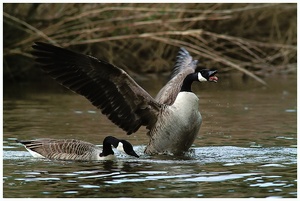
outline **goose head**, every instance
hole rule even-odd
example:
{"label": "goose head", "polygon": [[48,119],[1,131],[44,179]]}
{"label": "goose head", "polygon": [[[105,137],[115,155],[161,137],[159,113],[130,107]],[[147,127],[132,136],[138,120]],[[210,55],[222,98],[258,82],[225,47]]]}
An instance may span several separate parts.
{"label": "goose head", "polygon": [[138,158],[139,158],[139,157],[133,149],[133,147],[128,141],[124,140],[120,140],[116,148],[117,148],[117,150],[121,151],[129,155],[134,156]]}
{"label": "goose head", "polygon": [[213,70],[203,69],[199,71],[198,74],[198,81],[203,82],[207,81],[212,82],[217,82],[218,80],[217,76],[215,75],[217,72],[217,70]]}
{"label": "goose head", "polygon": [[106,136],[103,142],[103,150],[100,156],[105,156],[109,155],[114,154],[112,150],[111,145],[118,150],[132,156],[139,157],[133,149],[133,146],[128,141],[124,140],[120,140],[112,136]]}
{"label": "goose head", "polygon": [[194,81],[203,82],[209,81],[210,82],[217,82],[218,80],[218,79],[215,75],[217,72],[217,70],[213,70],[203,69],[198,72],[192,73],[186,76],[186,77],[183,82],[181,89],[181,91],[191,92],[191,86]]}

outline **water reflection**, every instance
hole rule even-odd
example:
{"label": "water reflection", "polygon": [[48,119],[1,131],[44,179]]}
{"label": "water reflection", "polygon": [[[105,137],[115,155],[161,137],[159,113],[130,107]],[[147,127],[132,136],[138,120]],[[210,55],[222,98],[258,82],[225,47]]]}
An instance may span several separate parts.
{"label": "water reflection", "polygon": [[[136,187],[148,195],[146,197],[157,197],[149,193],[149,191],[154,191],[164,197],[184,197],[189,196],[196,197],[198,196],[213,197],[217,194],[210,195],[210,189],[207,191],[201,188],[201,194],[189,191],[186,187],[179,189],[187,184],[193,189],[198,189],[199,184],[209,184],[212,188],[216,188],[213,183],[229,184],[233,181],[237,182],[252,188],[262,188],[274,193],[285,194],[285,197],[290,197],[295,193],[296,185],[295,177],[296,171],[296,156],[297,152],[296,148],[272,147],[274,148],[250,148],[232,147],[228,146],[226,147],[205,147],[193,148],[188,155],[189,160],[170,156],[154,156],[156,157],[143,156],[139,159],[132,158],[117,152],[119,159],[115,161],[93,161],[87,162],[65,161],[53,161],[45,159],[39,159],[33,158],[27,151],[4,151],[4,158],[6,165],[10,170],[5,169],[4,176],[8,170],[11,176],[3,178],[6,184],[17,186],[21,183],[27,186],[46,185],[48,190],[40,192],[43,196],[39,194],[29,194],[30,197],[43,197],[47,195],[54,195],[60,197],[68,197],[75,194],[83,197],[92,195],[92,197],[114,197],[125,196],[136,197],[123,189]],[[18,197],[18,192],[7,189],[4,194],[9,197]],[[242,189],[235,189],[223,194],[224,197],[235,195],[234,194]],[[122,193],[118,192],[117,194],[111,192],[111,188],[118,188]],[[105,194],[100,195],[95,192],[104,192],[104,189],[110,189],[109,192],[105,191]],[[172,191],[164,191],[165,188],[172,189],[176,189],[176,194]],[[143,150],[144,147],[134,147],[135,150]],[[264,193],[259,193],[257,197],[264,197]],[[55,184],[59,185],[61,190],[58,190]],[[145,198],[142,193],[137,195]],[[292,194],[288,196],[287,191]],[[89,194],[92,190],[94,194]]]}
{"label": "water reflection", "polygon": [[[238,83],[233,84],[224,80],[216,85],[205,85],[193,88],[200,97],[200,107],[203,118],[203,123],[198,137],[189,152],[184,156],[179,157],[162,155],[154,156],[143,155],[143,151],[147,143],[146,129],[142,129],[135,134],[128,136],[113,124],[88,102],[84,98],[65,90],[50,89],[46,91],[31,86],[15,95],[17,90],[12,88],[4,94],[3,175],[3,189],[4,197],[69,197],[108,197],[228,197],[297,197],[297,149],[296,116],[297,112],[296,89],[296,78],[289,78],[288,82],[276,83],[277,79],[271,80],[268,88],[261,87],[253,83],[244,84]],[[137,159],[128,156],[116,151],[119,160],[113,161],[82,162],[64,161],[55,161],[33,158],[20,144],[15,143],[15,139],[31,139],[43,137],[80,139],[101,145],[103,138],[108,135],[112,135],[128,140],[134,145],[134,149],[141,157]],[[162,82],[150,80],[142,84],[154,96],[161,86],[152,84]]]}

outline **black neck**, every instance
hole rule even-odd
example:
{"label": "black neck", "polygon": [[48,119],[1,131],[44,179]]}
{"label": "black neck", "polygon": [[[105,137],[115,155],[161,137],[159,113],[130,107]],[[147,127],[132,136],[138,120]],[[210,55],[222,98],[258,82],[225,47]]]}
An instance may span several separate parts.
{"label": "black neck", "polygon": [[118,145],[118,140],[115,138],[111,136],[109,136],[105,138],[103,142],[103,149],[101,154],[99,155],[101,156],[114,155],[114,153],[111,146],[112,144],[115,147],[119,146]]}
{"label": "black neck", "polygon": [[193,82],[198,80],[198,73],[194,73],[187,75],[183,82],[182,86],[180,91],[183,92],[183,91],[188,92],[192,92],[191,90],[191,86]]}
{"label": "black neck", "polygon": [[112,149],[111,145],[103,145],[103,149],[101,154],[100,155],[101,157],[110,155],[114,155],[114,153]]}

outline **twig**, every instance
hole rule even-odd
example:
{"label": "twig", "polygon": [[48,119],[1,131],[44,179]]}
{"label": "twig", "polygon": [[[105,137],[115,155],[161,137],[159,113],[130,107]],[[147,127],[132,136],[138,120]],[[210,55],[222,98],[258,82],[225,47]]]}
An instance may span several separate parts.
{"label": "twig", "polygon": [[104,42],[118,40],[132,39],[135,38],[148,38],[153,36],[166,35],[184,35],[197,34],[201,34],[203,30],[201,29],[197,29],[195,30],[178,31],[174,31],[156,32],[152,33],[134,34],[124,35],[108,37],[103,38],[91,39],[79,41],[75,41],[71,43],[64,43],[63,45],[67,46],[69,45],[73,45],[86,44]]}
{"label": "twig", "polygon": [[189,47],[188,50],[195,53],[196,54],[201,55],[205,57],[219,62],[232,67],[248,75],[253,78],[259,82],[264,85],[267,83],[260,78],[255,75],[251,72],[228,60],[225,59],[217,55],[214,55],[204,54],[198,50],[197,51],[198,47],[192,44],[185,42],[173,39],[168,38],[168,39],[160,37],[153,36],[149,37],[154,40],[157,40],[171,45],[179,47],[184,46]]}
{"label": "twig", "polygon": [[[32,26],[24,21],[12,16],[5,12],[3,12],[3,15],[9,19],[20,24],[25,26],[28,30],[30,30],[34,33],[50,42],[56,44],[56,42],[50,38],[45,34],[41,31]],[[19,43],[16,44],[16,45],[17,46]]]}

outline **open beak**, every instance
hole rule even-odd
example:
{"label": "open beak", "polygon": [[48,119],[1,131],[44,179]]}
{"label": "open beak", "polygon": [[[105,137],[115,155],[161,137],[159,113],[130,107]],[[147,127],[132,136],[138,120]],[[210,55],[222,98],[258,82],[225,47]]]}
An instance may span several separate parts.
{"label": "open beak", "polygon": [[212,82],[217,82],[218,81],[218,77],[214,75],[217,73],[217,70],[212,70],[214,71],[209,71],[209,81]]}

